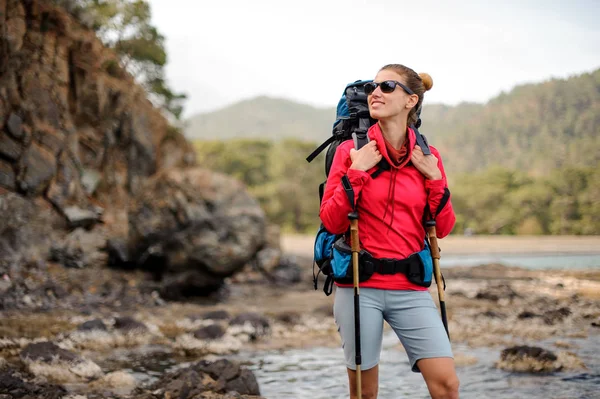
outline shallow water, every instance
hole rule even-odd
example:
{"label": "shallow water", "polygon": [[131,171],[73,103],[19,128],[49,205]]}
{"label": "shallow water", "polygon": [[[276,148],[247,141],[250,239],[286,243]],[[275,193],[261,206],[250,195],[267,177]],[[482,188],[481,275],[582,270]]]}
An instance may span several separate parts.
{"label": "shallow water", "polygon": [[[475,357],[478,361],[475,365],[458,367],[457,371],[461,382],[460,398],[518,399],[527,398],[562,399],[600,399],[600,333],[593,330],[588,338],[562,339],[575,347],[567,351],[575,352],[589,369],[583,371],[540,374],[511,373],[495,368],[493,363],[498,360],[503,347],[493,348],[470,348],[463,344],[453,345],[453,351],[457,354]],[[347,379],[341,348],[317,348],[258,352],[243,352],[229,358],[241,362],[255,373],[263,396],[269,399],[326,399],[347,398]],[[411,372],[406,354],[397,344],[397,337],[389,330],[384,336],[380,365],[380,380],[379,399],[430,398],[421,374]],[[103,361],[101,366],[111,368],[118,366],[130,372],[141,383],[150,383],[158,379],[162,372],[187,366],[194,361],[181,362],[168,353],[168,349],[156,346],[151,350],[116,351],[110,361]],[[564,350],[553,346],[553,340],[530,343],[557,352]]]}
{"label": "shallow water", "polygon": [[600,268],[600,254],[563,254],[541,255],[511,254],[467,255],[445,255],[441,253],[441,263],[442,267],[464,266],[475,266],[485,264],[498,263],[535,270],[540,269],[563,269],[567,270],[574,269],[587,269]]}
{"label": "shallow water", "polygon": [[[537,375],[504,372],[493,367],[494,362],[499,359],[499,353],[504,348],[491,349],[487,348],[471,349],[463,345],[454,345],[454,352],[478,358],[478,363],[472,366],[459,367],[458,372],[461,383],[460,398],[496,398],[509,399],[534,398],[557,399],[576,398],[585,399],[600,398],[600,333],[585,339],[572,339],[567,341],[579,348],[569,350],[576,353],[587,366],[588,370],[581,372],[568,372]],[[237,357],[244,361],[254,372],[258,379],[262,394],[267,398],[323,399],[347,398],[347,377],[343,363],[342,351],[338,348],[315,348],[307,350],[274,351],[256,354],[241,354]],[[380,399],[423,398],[430,397],[420,374],[411,372],[406,354],[397,347],[397,339],[392,331],[385,334],[380,365]],[[552,341],[534,343],[557,352],[561,351],[552,347]]]}

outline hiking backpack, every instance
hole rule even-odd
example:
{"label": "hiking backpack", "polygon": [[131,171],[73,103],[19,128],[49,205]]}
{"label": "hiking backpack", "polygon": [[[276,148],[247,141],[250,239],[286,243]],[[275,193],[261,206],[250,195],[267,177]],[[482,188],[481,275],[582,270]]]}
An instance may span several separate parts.
{"label": "hiking backpack", "polygon": [[[355,149],[359,149],[369,142],[367,133],[370,127],[378,121],[370,117],[364,85],[373,80],[358,80],[347,85],[338,103],[336,111],[336,117],[332,130],[332,135],[312,152],[306,159],[309,163],[329,146],[325,158],[325,171],[326,179],[329,174],[335,153],[339,145],[348,140],[353,139]],[[348,248],[345,248],[344,238],[346,234],[331,234],[321,223],[315,239],[313,266],[313,280],[315,291],[317,288],[318,276],[321,272],[327,276],[323,290],[326,295],[331,295],[334,280],[342,282],[353,282],[346,277],[346,270],[337,270],[334,256],[345,252],[350,257]],[[425,155],[431,154],[427,140],[418,132],[421,122],[419,117],[417,123],[411,126],[416,135],[416,140]],[[379,174],[392,168],[384,157],[379,163],[375,172],[370,175],[375,179]],[[322,202],[326,180],[319,185],[319,198]],[[319,272],[315,274],[314,264],[319,267]],[[421,110],[416,111],[419,116]]]}

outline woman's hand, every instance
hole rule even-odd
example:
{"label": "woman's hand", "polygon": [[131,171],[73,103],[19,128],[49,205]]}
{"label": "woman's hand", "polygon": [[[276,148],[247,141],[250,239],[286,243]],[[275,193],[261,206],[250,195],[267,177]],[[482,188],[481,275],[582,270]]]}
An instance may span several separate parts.
{"label": "woman's hand", "polygon": [[429,180],[437,180],[442,179],[442,174],[437,165],[438,163],[438,159],[434,154],[428,155],[424,155],[420,146],[416,145],[412,151],[411,160],[414,166]]}
{"label": "woman's hand", "polygon": [[354,149],[354,148],[350,150],[350,155],[352,162],[350,169],[355,169],[365,171],[367,171],[379,163],[379,161],[383,158],[377,147],[377,143],[374,139],[364,146],[359,150]]}

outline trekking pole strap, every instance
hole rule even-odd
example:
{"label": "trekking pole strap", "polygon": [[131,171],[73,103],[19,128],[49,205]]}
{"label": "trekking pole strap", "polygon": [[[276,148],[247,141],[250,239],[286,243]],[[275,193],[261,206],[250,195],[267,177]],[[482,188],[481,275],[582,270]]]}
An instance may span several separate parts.
{"label": "trekking pole strap", "polygon": [[342,184],[345,191],[347,195],[349,202],[353,211],[356,209],[355,201],[354,192],[349,179],[347,175],[342,176]]}

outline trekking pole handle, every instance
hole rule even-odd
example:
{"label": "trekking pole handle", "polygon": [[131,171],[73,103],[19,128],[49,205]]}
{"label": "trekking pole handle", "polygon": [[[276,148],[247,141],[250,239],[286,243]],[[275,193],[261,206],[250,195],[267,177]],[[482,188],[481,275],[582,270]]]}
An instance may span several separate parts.
{"label": "trekking pole handle", "polygon": [[435,221],[432,225],[428,222],[427,224],[428,234],[430,245],[431,254],[434,265],[434,269],[435,277],[439,293],[439,299],[444,302],[444,296],[443,281],[440,268],[439,262],[440,258],[440,253],[436,234]]}

